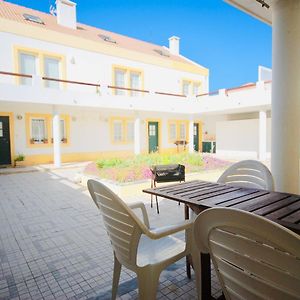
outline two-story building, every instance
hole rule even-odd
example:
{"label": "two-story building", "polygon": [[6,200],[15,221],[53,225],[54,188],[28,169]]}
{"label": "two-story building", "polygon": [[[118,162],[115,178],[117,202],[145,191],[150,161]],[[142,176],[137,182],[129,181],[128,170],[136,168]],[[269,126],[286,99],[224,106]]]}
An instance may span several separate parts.
{"label": "two-story building", "polygon": [[0,165],[12,164],[14,157],[19,154],[25,154],[27,165],[54,162],[58,167],[61,162],[91,160],[106,156],[116,156],[145,153],[156,151],[161,153],[175,151],[184,148],[175,142],[187,143],[186,149],[190,152],[202,151],[202,145],[211,149],[217,144],[217,154],[265,159],[270,148],[270,81],[260,77],[257,83],[208,93],[209,79],[209,70],[181,55],[179,38],[174,36],[170,38],[168,47],[156,45],[76,22],[76,4],[68,0],[56,0],[56,15],[48,14],[6,2],[0,0],[0,39],[1,43],[0,68]]}
{"label": "two-story building", "polygon": [[[176,140],[189,141],[190,108],[187,104],[188,98],[208,91],[208,69],[182,56],[179,51],[179,37],[170,37],[168,48],[156,45],[82,24],[76,22],[76,4],[66,0],[57,0],[56,16],[6,2],[0,0],[0,38],[1,42],[0,73],[1,90],[0,97],[1,152],[0,164],[10,164],[17,153],[25,154],[27,164],[52,162],[54,156],[57,163],[71,161],[95,159],[101,156],[160,151],[176,150]],[[199,120],[193,120],[197,132],[195,148],[201,146],[201,124]]]}

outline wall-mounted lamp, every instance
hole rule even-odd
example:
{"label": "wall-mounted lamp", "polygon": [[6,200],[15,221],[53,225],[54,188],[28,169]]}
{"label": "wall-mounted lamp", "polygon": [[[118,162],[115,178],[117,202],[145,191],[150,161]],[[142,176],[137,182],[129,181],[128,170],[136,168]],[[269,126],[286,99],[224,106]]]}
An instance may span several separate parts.
{"label": "wall-mounted lamp", "polygon": [[72,64],[75,64],[76,62],[74,57],[73,56],[70,60],[71,65]]}
{"label": "wall-mounted lamp", "polygon": [[22,120],[23,119],[22,115],[19,115],[19,114],[15,117],[19,120]]}

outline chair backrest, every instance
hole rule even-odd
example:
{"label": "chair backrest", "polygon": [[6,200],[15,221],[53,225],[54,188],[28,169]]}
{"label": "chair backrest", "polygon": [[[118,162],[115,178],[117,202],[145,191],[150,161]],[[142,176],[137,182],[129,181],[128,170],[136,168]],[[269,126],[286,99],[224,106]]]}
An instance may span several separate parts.
{"label": "chair backrest", "polygon": [[99,209],[103,218],[104,224],[112,245],[114,252],[121,264],[134,266],[136,263],[136,257],[137,249],[140,237],[143,231],[143,226],[145,226],[124,202],[113,192],[107,187],[99,181],[90,179],[87,184],[90,193],[96,205]]}
{"label": "chair backrest", "polygon": [[273,177],[270,171],[264,164],[259,161],[253,160],[246,160],[235,163],[231,166],[222,174],[218,180],[219,183],[225,183],[231,185],[242,187],[253,188],[264,189],[272,191],[274,190],[274,182]]}
{"label": "chair backrest", "polygon": [[212,260],[223,290],[226,299],[299,299],[300,295],[300,236],[279,225],[264,218],[250,213],[235,209],[225,208],[212,208],[200,213],[196,219],[194,225],[194,236],[197,247],[204,253],[210,253]]}

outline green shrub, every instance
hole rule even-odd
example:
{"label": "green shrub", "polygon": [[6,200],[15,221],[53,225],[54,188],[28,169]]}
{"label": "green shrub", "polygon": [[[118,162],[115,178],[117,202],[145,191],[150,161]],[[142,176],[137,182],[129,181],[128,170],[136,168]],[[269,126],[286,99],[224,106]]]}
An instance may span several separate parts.
{"label": "green shrub", "polygon": [[25,155],[23,154],[18,154],[14,159],[14,161],[24,161],[25,159]]}
{"label": "green shrub", "polygon": [[109,158],[105,159],[99,159],[88,167],[86,171],[100,177],[119,182],[129,182],[151,178],[151,174],[150,167],[154,165],[175,164],[180,164],[185,165],[185,169],[186,173],[197,172],[219,168],[223,168],[228,165],[228,162],[208,156],[204,156],[200,153],[191,153],[180,152],[182,153],[165,154],[153,153],[134,156]]}
{"label": "green shrub", "polygon": [[118,166],[122,164],[122,160],[118,158],[112,158],[110,159],[100,159],[96,161],[97,166],[101,169],[102,168],[108,168]]}

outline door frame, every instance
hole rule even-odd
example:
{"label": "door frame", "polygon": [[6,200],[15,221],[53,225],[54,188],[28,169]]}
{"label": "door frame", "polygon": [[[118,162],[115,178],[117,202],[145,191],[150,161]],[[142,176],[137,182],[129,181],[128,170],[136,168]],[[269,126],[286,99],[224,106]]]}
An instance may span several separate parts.
{"label": "door frame", "polygon": [[11,166],[14,166],[14,159],[15,155],[14,146],[14,123],[13,125],[14,119],[13,115],[14,116],[12,112],[0,112],[0,116],[5,116],[9,118],[9,122],[10,140],[10,146],[11,162]]}
{"label": "door frame", "polygon": [[198,121],[194,121],[193,125],[194,127],[194,124],[198,124],[198,154],[199,152],[201,153],[203,149],[202,145],[203,137],[203,122],[199,120]]}
{"label": "door frame", "polygon": [[161,153],[161,141],[162,137],[161,132],[162,128],[161,127],[161,119],[146,119],[146,128],[147,144],[147,153],[149,153],[149,122],[157,122],[158,124],[158,153]]}

